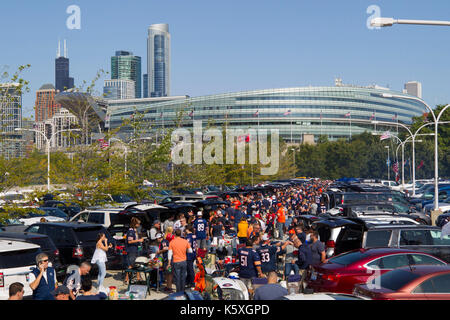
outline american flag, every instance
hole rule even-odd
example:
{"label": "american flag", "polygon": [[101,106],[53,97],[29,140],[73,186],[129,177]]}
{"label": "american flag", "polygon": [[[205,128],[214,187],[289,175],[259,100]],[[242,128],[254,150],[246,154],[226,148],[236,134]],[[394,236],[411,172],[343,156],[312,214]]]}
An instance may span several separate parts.
{"label": "american flag", "polygon": [[163,112],[161,112],[160,115],[161,119],[163,116]]}
{"label": "american flag", "polygon": [[190,117],[193,117],[194,111],[195,110],[191,110],[191,112],[189,114]]}
{"label": "american flag", "polygon": [[423,159],[418,166],[417,169],[419,169],[423,167],[424,163]]}
{"label": "american flag", "polygon": [[373,112],[369,120],[373,120],[375,116],[375,113]]}
{"label": "american flag", "polygon": [[396,161],[393,165],[393,170],[397,175],[398,171],[398,161]]}
{"label": "american flag", "polygon": [[380,137],[380,141],[387,139],[389,139],[391,136],[390,132],[388,131],[384,132]]}
{"label": "american flag", "polygon": [[396,120],[397,118],[397,114],[395,114],[392,118],[392,120]]}
{"label": "american flag", "polygon": [[351,113],[349,112],[345,114],[344,117],[350,117]]}
{"label": "american flag", "polygon": [[291,110],[290,109],[282,115],[286,116],[291,114]]}
{"label": "american flag", "polygon": [[257,110],[256,113],[255,112],[253,116],[256,116],[254,117],[259,116],[259,110]]}
{"label": "american flag", "polygon": [[322,111],[321,111],[320,115],[320,119],[322,119],[323,118]]}

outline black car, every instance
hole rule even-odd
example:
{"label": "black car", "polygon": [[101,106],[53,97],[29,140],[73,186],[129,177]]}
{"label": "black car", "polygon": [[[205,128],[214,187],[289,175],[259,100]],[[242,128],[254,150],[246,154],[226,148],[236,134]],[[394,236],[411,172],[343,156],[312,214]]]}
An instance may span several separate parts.
{"label": "black car", "polygon": [[49,223],[43,222],[41,223],[36,223],[28,227],[25,231],[28,232],[44,234],[49,236],[55,244],[59,251],[60,259],[63,266],[78,265],[84,261],[90,261],[94,253],[96,246],[96,241],[98,233],[104,233],[108,239],[108,242],[113,244],[113,248],[109,249],[107,253],[107,267],[111,268],[117,266],[122,265],[121,257],[116,254],[115,241],[108,231],[102,226],[97,224],[74,222]]}
{"label": "black car", "polygon": [[58,208],[64,212],[70,217],[74,216],[76,214],[81,211],[81,207],[78,204],[74,203],[61,201],[53,200],[47,200],[49,201],[45,201],[42,207],[54,207]]}
{"label": "black car", "polygon": [[52,240],[48,236],[44,234],[23,232],[12,232],[2,231],[5,229],[0,229],[0,239],[4,240],[8,240],[23,241],[30,242],[38,245],[41,247],[41,251],[47,254],[51,262],[57,273],[58,278],[63,275],[64,271],[65,271],[63,266],[61,263],[59,255],[59,251]]}

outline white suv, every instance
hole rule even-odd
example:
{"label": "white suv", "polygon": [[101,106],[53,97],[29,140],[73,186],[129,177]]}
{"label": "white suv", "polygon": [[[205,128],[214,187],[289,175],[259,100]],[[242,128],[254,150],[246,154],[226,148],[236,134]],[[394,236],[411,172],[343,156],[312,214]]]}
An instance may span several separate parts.
{"label": "white suv", "polygon": [[40,246],[26,242],[7,240],[0,240],[0,300],[7,300],[9,297],[9,286],[15,282],[21,282],[24,286],[24,298],[30,298],[32,295],[32,291],[28,284],[29,275],[31,272],[31,268],[36,265],[35,257],[41,252]]}

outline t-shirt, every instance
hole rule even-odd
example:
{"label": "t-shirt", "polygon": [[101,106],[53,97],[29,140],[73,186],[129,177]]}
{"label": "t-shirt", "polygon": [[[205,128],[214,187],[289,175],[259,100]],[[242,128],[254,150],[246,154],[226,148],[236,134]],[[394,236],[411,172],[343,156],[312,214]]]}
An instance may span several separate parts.
{"label": "t-shirt", "polygon": [[252,299],[257,300],[275,300],[279,299],[284,296],[288,295],[288,290],[285,288],[278,284],[267,284],[260,287],[255,290],[254,298]]}
{"label": "t-shirt", "polygon": [[247,231],[249,226],[248,225],[247,221],[240,221],[238,225],[238,232],[237,236],[243,238],[247,237]]}
{"label": "t-shirt", "polygon": [[222,230],[223,226],[221,224],[211,225],[212,231],[212,236],[215,237],[221,237],[222,235]]}
{"label": "t-shirt", "polygon": [[[169,247],[169,241],[165,239],[163,239],[159,245],[159,250],[162,250],[166,248],[168,249]],[[168,251],[166,251],[162,253],[162,255],[163,261],[167,263],[168,259]]]}
{"label": "t-shirt", "polygon": [[196,235],[192,233],[190,233],[186,235],[186,239],[189,243],[191,247],[193,252],[191,253],[188,252],[187,255],[187,260],[191,260],[189,261],[195,260],[196,256],[197,242],[195,241],[196,239]]}
{"label": "t-shirt", "polygon": [[311,243],[310,246],[312,256],[311,259],[311,265],[315,266],[320,264],[321,262],[321,252],[323,252],[325,251],[325,247],[322,241],[317,240],[315,243]]}
{"label": "t-shirt", "polygon": [[81,276],[79,272],[79,269],[74,269],[71,274],[65,279],[64,284],[68,289],[72,291],[75,296],[78,294],[81,287]]}
{"label": "t-shirt", "polygon": [[137,252],[138,250],[139,243],[138,242],[130,244],[128,241],[131,240],[137,240],[138,238],[135,229],[131,228],[129,228],[128,232],[127,230],[126,239],[127,239],[126,244],[126,250],[129,252]]}
{"label": "t-shirt", "polygon": [[285,212],[284,208],[280,207],[277,212],[277,221],[280,223],[285,223],[286,221]]}
{"label": "t-shirt", "polygon": [[262,272],[265,272],[276,271],[276,263],[277,255],[280,251],[281,247],[266,245],[261,245],[257,250],[261,260],[261,266]]}
{"label": "t-shirt", "polygon": [[174,264],[175,263],[185,261],[187,260],[187,251],[190,247],[191,248],[188,241],[182,238],[178,237],[177,237],[169,243],[169,250],[171,250],[173,254],[173,255],[172,259]]}
{"label": "t-shirt", "polygon": [[252,278],[257,277],[257,272],[256,268],[254,264],[255,261],[260,261],[260,258],[258,254],[254,249],[244,247],[246,248],[241,248],[238,250],[239,272],[239,277],[248,279]]}
{"label": "t-shirt", "polygon": [[94,295],[81,295],[75,298],[77,299],[74,300],[105,300],[107,299],[107,295],[103,292],[99,292],[98,294]]}
{"label": "t-shirt", "polygon": [[201,218],[195,220],[193,225],[194,225],[195,234],[198,241],[199,240],[206,239],[207,231],[207,222],[205,219]]}

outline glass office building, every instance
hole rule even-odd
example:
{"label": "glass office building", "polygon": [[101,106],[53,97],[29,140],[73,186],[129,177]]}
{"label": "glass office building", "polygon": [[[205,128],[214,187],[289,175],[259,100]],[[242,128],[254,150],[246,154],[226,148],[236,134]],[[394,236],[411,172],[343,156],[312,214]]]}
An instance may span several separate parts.
{"label": "glass office building", "polygon": [[148,86],[148,97],[164,97],[170,95],[170,36],[168,24],[153,24],[148,28],[147,49],[147,64]]}
{"label": "glass office building", "polygon": [[[303,87],[259,90],[195,97],[183,97],[169,101],[152,103],[144,101],[140,103],[115,102],[109,104],[108,111],[110,118],[110,128],[116,128],[122,125],[124,119],[130,118],[136,109],[144,114],[144,118],[151,126],[151,131],[163,128],[174,128],[177,118],[182,111],[182,126],[186,128],[192,128],[194,120],[202,120],[203,126],[212,125],[218,127],[249,129],[278,129],[281,136],[287,141],[297,143],[302,142],[304,134],[314,135],[316,141],[320,135],[326,135],[331,140],[346,138],[368,131],[389,130],[393,132],[402,129],[396,123],[411,124],[413,116],[419,116],[428,111],[422,102],[409,100],[407,94],[375,86],[367,87],[360,87],[343,85],[331,87]],[[400,94],[403,98],[390,98],[382,97],[383,93]],[[126,136],[131,129],[126,127],[121,127],[121,134]],[[374,120],[389,123],[384,125],[372,123]]]}
{"label": "glass office building", "polygon": [[134,81],[135,85],[135,93],[134,98],[141,98],[141,57],[137,56],[134,56],[132,52],[126,51],[116,51],[115,56],[111,57],[111,79],[114,80],[115,79],[130,80]]}

